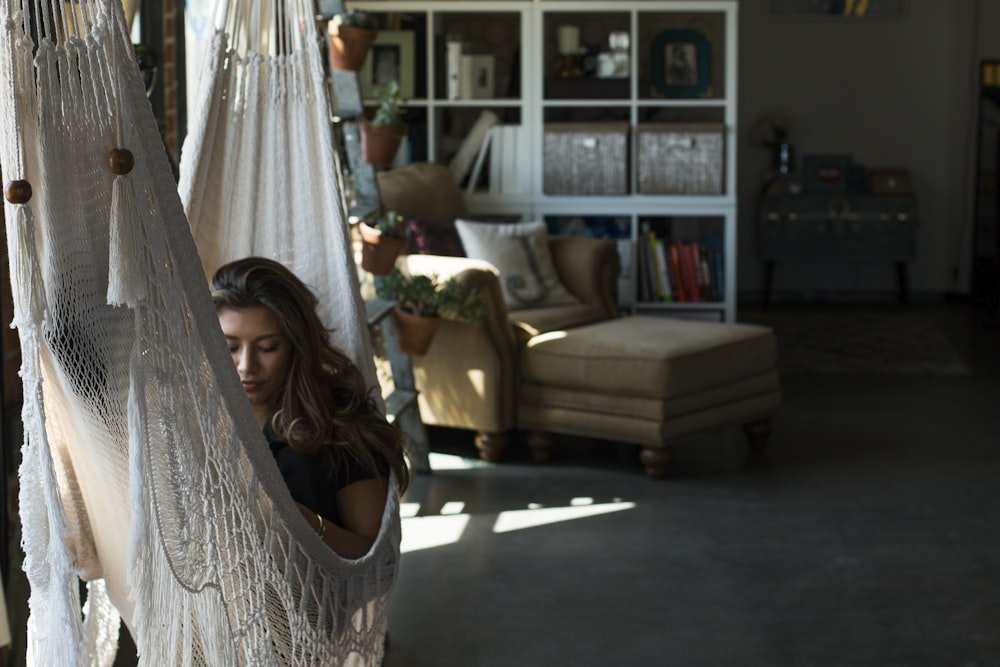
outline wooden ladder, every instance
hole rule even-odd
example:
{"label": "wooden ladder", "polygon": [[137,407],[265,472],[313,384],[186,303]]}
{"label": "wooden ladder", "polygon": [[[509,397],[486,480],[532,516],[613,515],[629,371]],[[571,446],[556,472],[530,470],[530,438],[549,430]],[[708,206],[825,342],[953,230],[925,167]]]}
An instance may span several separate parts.
{"label": "wooden ladder", "polygon": [[[338,169],[338,174],[345,210],[351,219],[362,220],[382,208],[374,168],[365,162],[361,148],[359,121],[365,113],[357,73],[332,69],[327,61],[328,96]],[[412,469],[419,473],[430,473],[428,437],[420,416],[411,358],[398,350],[395,318],[392,314],[395,303],[376,297],[365,301],[369,329],[380,328],[393,379],[394,390],[385,398],[386,415],[390,422],[398,424],[407,439],[407,448]],[[338,0],[333,3],[335,14],[344,11],[344,2]],[[326,42],[324,25],[322,39]]]}

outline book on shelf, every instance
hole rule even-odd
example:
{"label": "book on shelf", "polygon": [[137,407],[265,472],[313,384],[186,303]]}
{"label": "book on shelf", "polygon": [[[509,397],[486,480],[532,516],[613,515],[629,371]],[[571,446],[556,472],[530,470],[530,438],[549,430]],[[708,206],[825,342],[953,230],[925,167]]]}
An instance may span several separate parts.
{"label": "book on shelf", "polygon": [[651,300],[656,300],[662,297],[662,287],[660,283],[660,276],[656,254],[656,236],[651,232],[646,235],[646,242],[645,246],[646,260],[648,265],[649,287],[650,296]]}
{"label": "book on shelf", "polygon": [[489,152],[489,193],[494,194],[522,194],[528,191],[527,175],[519,161],[526,153],[524,143],[527,138],[520,125],[497,124],[490,128]]}
{"label": "book on shelf", "polygon": [[660,293],[661,300],[668,302],[674,301],[673,294],[674,290],[670,273],[671,273],[668,255],[666,248],[667,244],[665,240],[660,238],[656,238],[655,244],[657,267],[659,273]]}
{"label": "book on shelf", "polygon": [[475,192],[478,187],[484,167],[486,164],[486,159],[489,154],[494,135],[492,128],[487,133],[482,142],[477,153],[471,169],[469,177],[466,183],[466,193],[471,194]]}
{"label": "book on shelf", "polygon": [[676,292],[676,300],[683,302],[690,300],[688,291],[685,288],[685,281],[683,278],[681,266],[681,253],[677,243],[671,243],[669,247],[669,256]]}
{"label": "book on shelf", "polygon": [[489,110],[482,110],[448,164],[456,183],[462,184],[487,138],[489,131],[499,120],[497,114]]}
{"label": "book on shelf", "polygon": [[501,181],[503,169],[503,155],[505,146],[499,125],[490,128],[491,137],[489,155],[489,185],[488,190],[490,194],[500,194],[502,185]]}
{"label": "book on shelf", "polygon": [[705,300],[704,295],[704,288],[703,277],[701,271],[699,248],[697,242],[681,243],[685,256],[686,254],[687,261],[684,268],[688,275],[689,285],[692,296],[691,300],[697,302],[701,302]]}
{"label": "book on shelf", "polygon": [[647,250],[648,242],[648,238],[644,233],[637,236],[636,260],[637,268],[636,272],[637,276],[637,297],[640,302],[647,302],[651,300],[649,271]]}
{"label": "book on shelf", "polygon": [[447,88],[447,96],[449,100],[455,100],[460,99],[461,95],[460,83],[461,81],[461,60],[463,48],[462,40],[449,36],[446,44],[445,57]]}
{"label": "book on shelf", "polygon": [[618,304],[623,307],[629,307],[633,304],[634,295],[632,287],[632,283],[635,273],[633,269],[633,254],[632,241],[629,239],[616,239],[616,245],[620,260],[620,271],[618,283]]}

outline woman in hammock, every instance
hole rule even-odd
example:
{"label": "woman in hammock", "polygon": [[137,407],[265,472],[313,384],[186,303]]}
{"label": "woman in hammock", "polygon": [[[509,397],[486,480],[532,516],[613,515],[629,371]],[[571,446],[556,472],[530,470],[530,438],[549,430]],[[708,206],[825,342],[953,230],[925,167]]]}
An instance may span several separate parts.
{"label": "woman in hammock", "polygon": [[409,483],[401,430],[386,421],[365,386],[360,372],[349,358],[329,343],[329,332],[316,313],[317,299],[308,287],[284,265],[270,259],[250,257],[221,266],[212,277],[212,292],[220,323],[241,381],[285,481],[300,510],[327,546],[343,558],[359,558],[368,552],[378,534],[386,500],[389,470],[394,471],[401,493]]}

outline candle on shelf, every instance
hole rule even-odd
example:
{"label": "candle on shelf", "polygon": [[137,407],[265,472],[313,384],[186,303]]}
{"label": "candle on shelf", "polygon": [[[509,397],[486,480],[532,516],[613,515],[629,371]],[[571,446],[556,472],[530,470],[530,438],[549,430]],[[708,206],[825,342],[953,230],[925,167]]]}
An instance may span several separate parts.
{"label": "candle on shelf", "polygon": [[558,27],[558,46],[560,54],[576,54],[579,50],[580,38],[579,27],[570,25],[566,25]]}

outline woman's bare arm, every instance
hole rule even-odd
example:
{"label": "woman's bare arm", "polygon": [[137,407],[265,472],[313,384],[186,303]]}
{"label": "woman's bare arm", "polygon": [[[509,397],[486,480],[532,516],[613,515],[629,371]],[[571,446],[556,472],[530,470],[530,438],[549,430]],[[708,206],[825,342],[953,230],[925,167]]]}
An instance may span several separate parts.
{"label": "woman's bare arm", "polygon": [[[384,477],[363,480],[350,484],[339,491],[336,500],[341,525],[337,525],[324,517],[322,538],[325,544],[343,558],[355,559],[365,555],[370,550],[380,530],[387,492],[387,481]],[[313,529],[319,531],[320,527],[320,520],[317,514],[303,505],[297,503],[300,510]]]}

